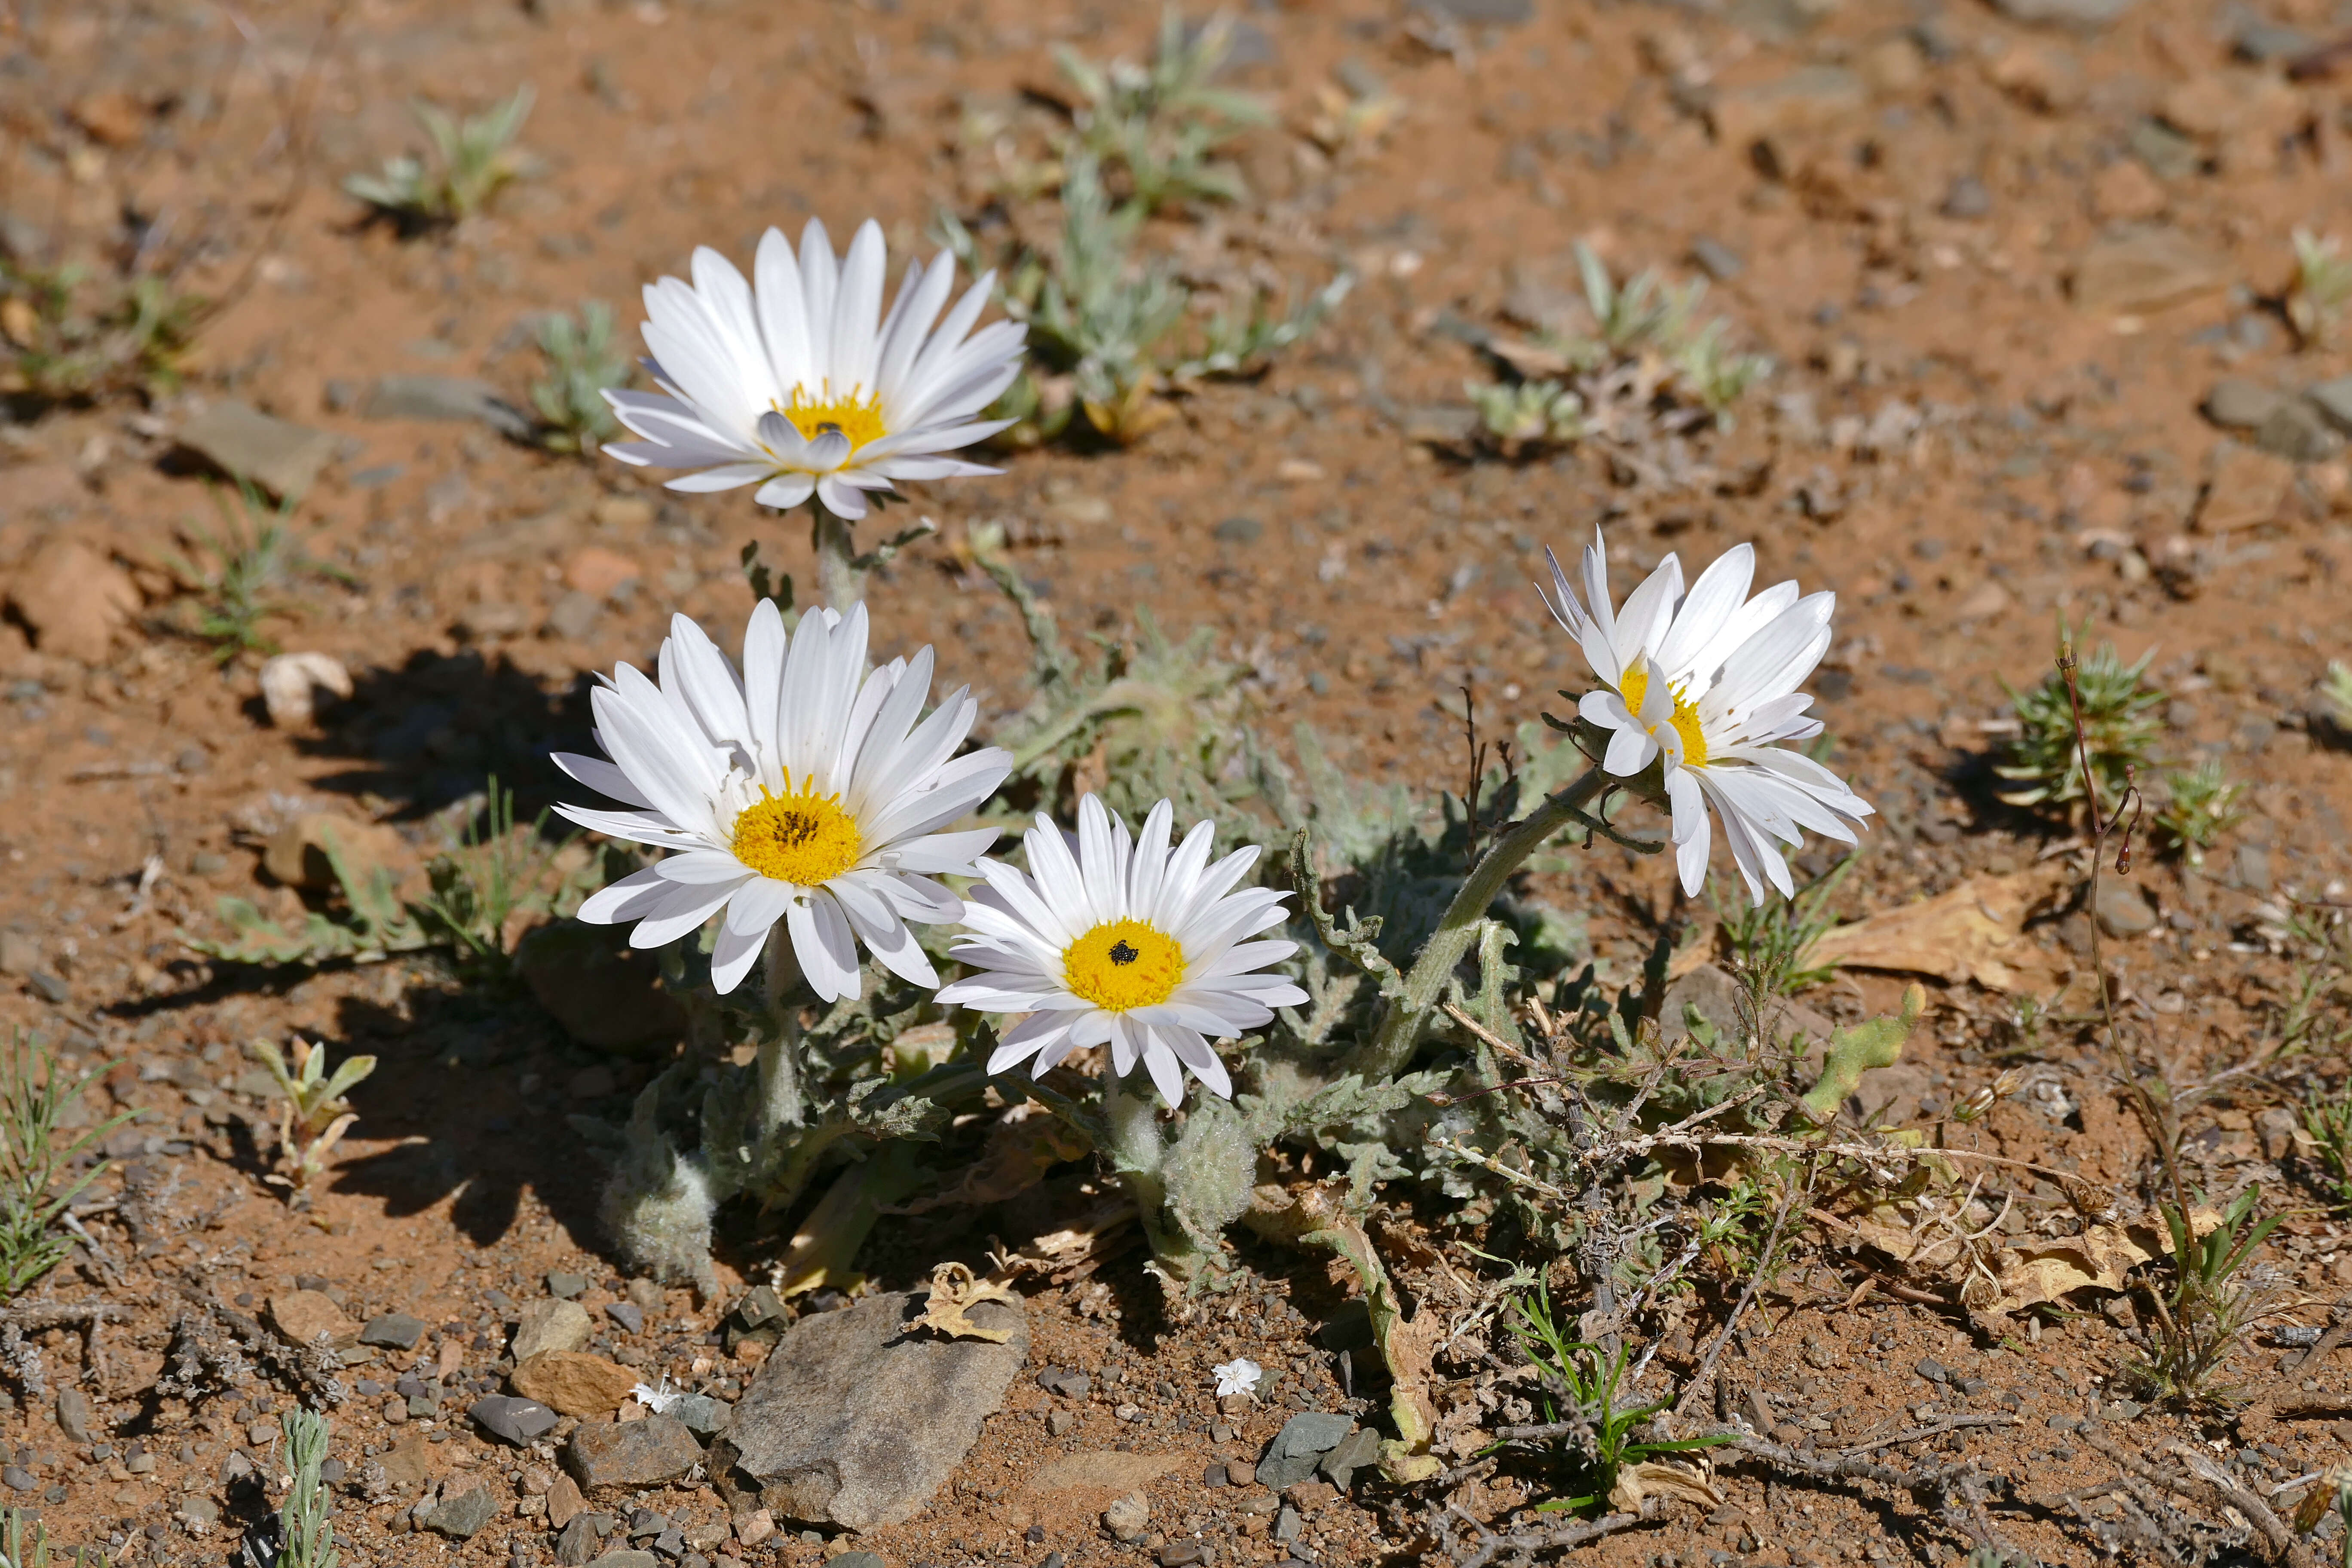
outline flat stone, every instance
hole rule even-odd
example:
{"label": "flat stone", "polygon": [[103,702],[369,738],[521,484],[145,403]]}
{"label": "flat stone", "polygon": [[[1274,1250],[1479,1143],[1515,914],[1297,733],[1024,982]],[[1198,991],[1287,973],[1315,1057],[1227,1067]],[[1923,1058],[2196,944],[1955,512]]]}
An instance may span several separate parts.
{"label": "flat stone", "polygon": [[435,1472],[436,1450],[422,1432],[407,1432],[376,1458],[393,1485],[404,1488],[416,1488],[425,1485]]}
{"label": "flat stone", "polygon": [[2316,405],[2305,398],[2284,400],[2257,426],[2251,439],[2257,447],[2299,464],[2324,462],[2336,456],[2345,448],[2345,437],[2336,430]]}
{"label": "flat stone", "polygon": [[1348,1415],[1309,1411],[1293,1415],[1271,1440],[1256,1466],[1257,1478],[1264,1485],[1277,1492],[1313,1476],[1321,1459],[1340,1446],[1354,1425]]}
{"label": "flat stone", "polygon": [[425,1527],[443,1535],[460,1540],[469,1539],[499,1512],[499,1500],[488,1485],[483,1483],[453,1498],[444,1498],[420,1521]]}
{"label": "flat stone", "polygon": [[784,1331],[711,1451],[710,1471],[732,1504],[766,1507],[778,1517],[861,1531],[905,1521],[931,1499],[977,1439],[982,1420],[1001,1408],[1007,1387],[1025,1358],[1029,1338],[1025,1313],[1015,1304],[989,1302],[971,1310],[976,1322],[1011,1331],[1004,1344],[909,1332],[910,1320],[919,1315],[908,1293],[882,1293],[834,1311],[809,1315]]}
{"label": "flat stone", "polygon": [[517,946],[515,970],[538,1001],[576,1041],[595,1049],[635,1055],[664,1049],[683,1036],[686,1014],[674,996],[660,989],[658,966],[651,955],[628,948],[625,934],[616,935],[615,929],[564,920],[536,928]]}
{"label": "flat stone", "polygon": [[2352,374],[2315,384],[2306,389],[2303,396],[2337,430],[2352,437]]}
{"label": "flat stone", "polygon": [[337,452],[340,439],[334,434],[276,418],[235,400],[213,404],[178,433],[179,444],[232,477],[247,479],[273,497],[282,500],[305,494]]}
{"label": "flat stone", "polygon": [[550,1296],[566,1301],[572,1300],[584,1292],[589,1282],[584,1275],[563,1271],[551,1271],[545,1277],[544,1282]]}
{"label": "flat stone", "polygon": [[414,1349],[425,1331],[426,1325],[418,1319],[401,1313],[387,1313],[370,1320],[360,1331],[360,1343],[405,1351]]}
{"label": "flat stone", "polygon": [[609,1415],[628,1399],[641,1379],[637,1371],[583,1352],[546,1351],[518,1363],[509,1381],[516,1393],[567,1415],[584,1419]]}
{"label": "flat stone", "polygon": [[607,1487],[646,1487],[663,1484],[684,1475],[706,1459],[701,1446],[683,1425],[661,1415],[651,1415],[636,1422],[586,1424],[577,1428],[564,1448],[564,1464],[585,1492]]}
{"label": "flat stone", "polygon": [[492,384],[477,379],[431,374],[390,374],[378,379],[361,409],[362,417],[375,420],[478,421],[513,439],[528,438],[534,427],[531,416],[503,398]]}
{"label": "flat stone", "polygon": [[587,1563],[587,1568],[662,1568],[661,1559],[652,1552],[629,1548],[625,1548],[607,1552]]}
{"label": "flat stone", "polygon": [[1717,142],[1728,147],[1745,148],[1769,138],[1831,126],[1862,110],[1868,103],[1867,87],[1857,73],[1837,65],[1801,66],[1778,78],[1722,90],[1708,111]]}
{"label": "flat stone", "polygon": [[1381,1439],[1377,1431],[1368,1427],[1360,1427],[1323,1458],[1317,1466],[1317,1471],[1329,1479],[1333,1486],[1343,1491],[1347,1490],[1356,1471],[1376,1463],[1379,1458]]}
{"label": "flat stone", "polygon": [[563,1568],[583,1568],[596,1549],[597,1536],[593,1521],[595,1516],[583,1512],[578,1512],[559,1528],[554,1552],[556,1563]]}
{"label": "flat stone", "polygon": [[2026,24],[2087,32],[2103,29],[2120,18],[2137,0],[1993,0],[1994,8],[2012,20]]}
{"label": "flat stone", "polygon": [[594,1322],[586,1310],[569,1299],[551,1298],[534,1301],[521,1308],[517,1327],[509,1343],[509,1353],[518,1364],[550,1351],[576,1352],[583,1349],[594,1332]]}
{"label": "flat stone", "polygon": [[78,1444],[89,1444],[98,1429],[93,1410],[88,1396],[78,1388],[68,1386],[59,1390],[56,1399],[55,1413],[59,1429],[69,1441]]}
{"label": "flat stone", "polygon": [[562,1530],[585,1509],[584,1498],[576,1481],[568,1475],[558,1474],[546,1493],[546,1516],[551,1528]]}
{"label": "flat stone", "polygon": [[524,1447],[553,1427],[560,1418],[555,1411],[533,1399],[493,1394],[478,1401],[467,1409],[468,1417],[487,1432],[516,1447]]}
{"label": "flat stone", "polygon": [[2100,926],[2108,935],[2119,938],[2142,935],[2157,927],[2158,913],[2145,894],[2136,885],[2117,879],[2104,879],[2100,886],[2097,911]]}
{"label": "flat stone", "polygon": [[665,1407],[663,1413],[684,1425],[699,1436],[708,1436],[721,1431],[731,1416],[733,1406],[726,1402],[707,1394],[687,1394],[673,1396]]}
{"label": "flat stone", "polygon": [[2078,308],[2095,315],[2126,315],[2160,309],[2221,289],[2228,279],[2222,267],[2204,247],[2173,227],[2153,226],[2126,231],[2095,240],[2078,259],[2073,279],[2073,298]]}
{"label": "flat stone", "polygon": [[617,1301],[604,1304],[603,1310],[624,1332],[633,1335],[640,1333],[644,1331],[644,1310],[635,1303],[627,1301]]}
{"label": "flat stone", "polygon": [[2209,481],[2198,510],[2198,524],[2205,532],[2221,533],[2273,521],[2283,507],[2294,475],[2291,466],[2276,456],[2226,439],[2218,444]]}
{"label": "flat stone", "polygon": [[2200,407],[2208,419],[2222,428],[2251,430],[2259,427],[2273,413],[2290,399],[2283,393],[2244,377],[2226,377],[2215,384]]}
{"label": "flat stone", "polygon": [[843,1553],[827,1560],[827,1568],[891,1568],[889,1561],[871,1552],[856,1551]]}
{"label": "flat stone", "polygon": [[[1658,1020],[1662,1043],[1670,1044],[1683,1039],[1690,1031],[1689,1016],[1694,1012],[1723,1039],[1738,1039],[1741,1026],[1738,1009],[1742,988],[1739,981],[1728,971],[1712,963],[1703,963],[1669,984],[1661,1000]],[[1823,1047],[1833,1024],[1825,1016],[1801,1003],[1787,1002],[1778,1022],[1785,1038],[1801,1032],[1814,1047]]]}
{"label": "flat stone", "polygon": [[108,556],[79,538],[54,535],[45,540],[15,575],[8,590],[8,604],[32,633],[35,645],[43,652],[93,665],[107,659],[116,634],[126,627],[142,602],[134,580]]}
{"label": "flat stone", "polygon": [[272,1324],[281,1335],[297,1345],[315,1345],[322,1336],[331,1343],[349,1338],[354,1327],[335,1300],[318,1289],[301,1289],[270,1295],[268,1307]]}
{"label": "flat stone", "polygon": [[1419,8],[1429,14],[1461,23],[1481,26],[1509,26],[1522,25],[1531,20],[1534,14],[1533,0],[1416,0]]}

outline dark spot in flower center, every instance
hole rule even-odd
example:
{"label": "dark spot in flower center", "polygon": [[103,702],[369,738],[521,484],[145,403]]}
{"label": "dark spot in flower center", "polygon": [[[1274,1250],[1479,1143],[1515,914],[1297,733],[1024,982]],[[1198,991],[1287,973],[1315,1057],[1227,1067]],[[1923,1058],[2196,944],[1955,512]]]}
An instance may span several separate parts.
{"label": "dark spot in flower center", "polygon": [[818,434],[833,433],[839,434],[845,433],[842,426],[836,422],[827,421],[821,421],[817,426]]}
{"label": "dark spot in flower center", "polygon": [[796,848],[808,843],[819,832],[819,824],[814,816],[796,813],[781,814],[775,818],[772,831],[774,840],[782,847]]}
{"label": "dark spot in flower center", "polygon": [[1139,951],[1122,939],[1112,946],[1108,955],[1114,964],[1123,966],[1135,963],[1142,956]]}

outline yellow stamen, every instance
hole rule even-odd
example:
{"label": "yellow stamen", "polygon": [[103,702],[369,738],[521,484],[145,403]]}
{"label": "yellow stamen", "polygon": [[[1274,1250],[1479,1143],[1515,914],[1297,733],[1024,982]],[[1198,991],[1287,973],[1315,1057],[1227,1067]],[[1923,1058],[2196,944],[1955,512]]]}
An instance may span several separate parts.
{"label": "yellow stamen", "polygon": [[1064,952],[1065,982],[1074,994],[1099,1007],[1117,1013],[1163,1003],[1184,979],[1185,966],[1181,944],[1146,922],[1129,919],[1101,923],[1074,941]]}
{"label": "yellow stamen", "polygon": [[[1672,691],[1673,707],[1668,721],[1679,733],[1683,742],[1683,762],[1690,766],[1705,765],[1709,754],[1706,736],[1696,708],[1680,688]],[[1646,658],[1623,671],[1619,683],[1619,692],[1632,716],[1639,722],[1650,677],[1650,667]],[[1655,734],[1656,726],[1649,726],[1649,733]]]}
{"label": "yellow stamen", "polygon": [[813,440],[824,431],[837,431],[849,440],[853,452],[882,437],[887,433],[880,412],[878,393],[859,398],[857,386],[839,397],[833,394],[829,381],[820,384],[820,398],[812,400],[804,387],[795,384],[789,403],[778,408],[805,439]]}
{"label": "yellow stamen", "polygon": [[732,830],[731,851],[743,865],[771,879],[806,887],[822,885],[856,866],[863,845],[856,820],[841,805],[838,795],[817,795],[812,784],[793,793],[787,776],[785,795],[773,795],[762,785],[761,801],[740,813]]}

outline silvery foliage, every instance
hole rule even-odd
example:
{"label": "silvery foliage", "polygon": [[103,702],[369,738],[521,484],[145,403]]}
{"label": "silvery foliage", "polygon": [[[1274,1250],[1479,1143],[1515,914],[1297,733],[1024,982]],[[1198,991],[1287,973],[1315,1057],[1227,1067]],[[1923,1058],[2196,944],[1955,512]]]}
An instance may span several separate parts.
{"label": "silvery foliage", "polygon": [[[1458,1169],[1421,1162],[1426,1132],[1439,1122],[1489,1147],[1504,1133],[1502,1096],[1441,1111],[1426,1097],[1468,1068],[1498,1081],[1486,1048],[1442,1019],[1444,1041],[1430,1064],[1405,1073],[1366,1059],[1373,1022],[1398,994],[1402,969],[1439,919],[1486,834],[1584,767],[1574,746],[1523,731],[1518,771],[1489,770],[1481,783],[1475,817],[1452,795],[1433,805],[1397,786],[1364,786],[1327,756],[1312,730],[1298,728],[1287,763],[1247,722],[1247,668],[1214,658],[1205,635],[1179,646],[1145,621],[1136,637],[1086,658],[1065,645],[1053,617],[982,537],[977,559],[1015,602],[1033,642],[1034,700],[987,737],[1016,758],[1007,787],[1061,809],[1089,786],[1129,816],[1167,797],[1181,820],[1213,819],[1223,846],[1248,838],[1270,846],[1258,875],[1294,885],[1295,975],[1313,1001],[1281,1012],[1265,1032],[1223,1047],[1238,1086],[1232,1103],[1200,1095],[1160,1125],[1164,1143],[1156,1170],[1124,1172],[1130,1193],[1164,1212],[1144,1216],[1165,1269],[1182,1280],[1214,1278],[1226,1229],[1250,1208],[1262,1151],[1287,1142],[1346,1171],[1350,1203],[1361,1208],[1382,1182],[1431,1180],[1467,1192]],[[688,999],[693,1037],[687,1054],[640,1093],[625,1127],[574,1121],[613,1163],[604,1215],[627,1261],[666,1276],[708,1279],[713,1215],[739,1194],[781,1213],[834,1168],[898,1138],[935,1143],[956,1113],[981,1109],[990,1026],[978,1015],[959,1012],[946,1064],[892,1078],[884,1047],[942,1016],[925,992],[881,975],[860,1000],[837,1004],[789,1047],[790,1071],[728,1060],[737,1046],[776,1042],[775,1022],[751,988],[724,999],[707,989],[708,958],[689,941],[665,952],[670,990]],[[1530,984],[1562,972],[1582,947],[1580,921],[1505,898],[1475,948],[1475,980],[1454,982],[1450,999],[1507,1039],[1516,1036],[1511,1014]],[[1009,1099],[1030,1094],[1106,1151],[1111,1142],[1097,1106],[1013,1073],[1001,1085]],[[926,947],[943,961],[947,932],[927,931]]]}

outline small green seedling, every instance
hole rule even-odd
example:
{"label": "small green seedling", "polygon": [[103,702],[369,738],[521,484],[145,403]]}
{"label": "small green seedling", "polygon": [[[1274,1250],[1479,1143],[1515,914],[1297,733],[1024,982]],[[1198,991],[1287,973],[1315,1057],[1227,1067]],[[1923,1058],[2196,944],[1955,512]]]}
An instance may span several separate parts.
{"label": "small green seedling", "polygon": [[483,113],[458,121],[438,106],[418,99],[412,110],[432,143],[433,166],[405,154],[388,160],[379,174],[352,174],[344,180],[344,190],[387,217],[405,234],[454,225],[480,210],[499,188],[522,172],[508,149],[530,111],[534,94],[527,83],[506,100]]}
{"label": "small green seedling", "polygon": [[599,300],[584,302],[578,319],[557,310],[542,320],[538,342],[550,374],[533,384],[531,396],[541,421],[540,444],[551,450],[592,455],[620,428],[604,391],[626,384],[631,374],[630,359],[614,346],[614,317],[610,307]]}
{"label": "small green seedling", "polygon": [[2159,846],[2177,855],[2190,867],[2201,865],[2206,852],[2216,847],[2221,837],[2244,818],[2243,784],[2228,778],[2218,759],[2211,759],[2190,770],[2168,770],[2164,776],[2164,803],[2154,815],[2155,836]]}
{"label": "small green seedling", "polygon": [[[45,1525],[36,1511],[10,1508],[0,1511],[0,1568],[50,1568],[52,1546]],[[78,1546],[73,1552],[74,1568],[109,1568],[110,1560],[106,1555]],[[29,1521],[33,1538],[28,1545],[24,1539],[26,1526]]]}
{"label": "small green seedling", "polygon": [[[1993,771],[2011,786],[2000,792],[1999,799],[2014,805],[2062,808],[2070,816],[2082,812],[2095,788],[2101,817],[2120,805],[2131,779],[2151,767],[2162,726],[2158,712],[2165,696],[2146,685],[2143,678],[2154,653],[2127,665],[2110,644],[2082,657],[2076,673],[2083,722],[2079,743],[2065,675],[2057,668],[2024,693],[2007,687],[2021,730]],[[2072,647],[2078,635],[2061,626],[2062,646]],[[2085,784],[2083,756],[2087,750],[2092,781]]]}
{"label": "small green seedling", "polygon": [[77,1174],[70,1170],[75,1160],[136,1114],[128,1110],[88,1128],[62,1146],[58,1140],[61,1121],[96,1075],[68,1076],[51,1054],[19,1033],[7,1049],[5,1080],[0,1080],[0,1301],[10,1300],[59,1266],[74,1244],[58,1226],[68,1207],[107,1167],[101,1159]]}
{"label": "small green seedling", "polygon": [[2138,1382],[2158,1398],[2185,1405],[2231,1404],[2239,1395],[2237,1390],[2214,1384],[2212,1379],[2237,1349],[2247,1331],[2278,1307],[2284,1292],[2278,1281],[2248,1266],[2252,1256],[2279,1224],[2281,1216],[2253,1217],[2261,1191],[2257,1184],[2244,1191],[2201,1237],[2195,1235],[2192,1218],[2182,1202],[2169,1201],[2158,1205],[2172,1245],[2170,1287],[2147,1290],[2156,1316],[2151,1352],[2130,1368]]}
{"label": "small green seedling", "polygon": [[2340,244],[2333,236],[2321,237],[2298,227],[2292,236],[2297,270],[2284,300],[2284,310],[2302,347],[2325,347],[2332,342],[2352,301],[2352,258],[2343,256]]}
{"label": "small green seedling", "polygon": [[337,1568],[341,1556],[335,1544],[330,1489],[320,1475],[330,1447],[331,1425],[323,1415],[298,1405],[284,1419],[285,1453],[291,1471],[289,1487],[279,1514],[282,1543],[277,1568]]}
{"label": "small green seedling", "polygon": [[1622,1345],[1612,1352],[1591,1343],[1568,1338],[1557,1321],[1545,1287],[1539,1281],[1534,1292],[1515,1301],[1510,1330],[1541,1379],[1548,1404],[1548,1421],[1575,1425],[1574,1446],[1567,1455],[1572,1494],[1539,1503],[1538,1511],[1590,1511],[1608,1500],[1624,1468],[1664,1455],[1696,1451],[1733,1440],[1730,1432],[1689,1439],[1664,1440],[1637,1436],[1637,1429],[1672,1402],[1667,1399],[1622,1405],[1617,1396],[1629,1354]]}
{"label": "small green seedling", "polygon": [[298,1207],[308,1204],[311,1184],[321,1173],[334,1146],[358,1118],[345,1098],[349,1090],[372,1074],[377,1063],[373,1056],[352,1057],[329,1075],[325,1048],[295,1037],[291,1066],[272,1041],[256,1039],[250,1047],[255,1058],[269,1071],[283,1096],[279,1112],[280,1170],[265,1179],[289,1188]]}

